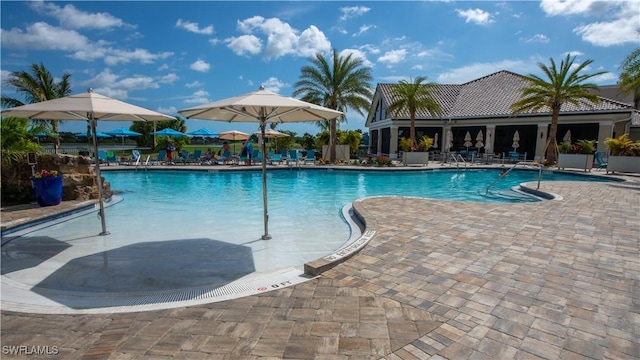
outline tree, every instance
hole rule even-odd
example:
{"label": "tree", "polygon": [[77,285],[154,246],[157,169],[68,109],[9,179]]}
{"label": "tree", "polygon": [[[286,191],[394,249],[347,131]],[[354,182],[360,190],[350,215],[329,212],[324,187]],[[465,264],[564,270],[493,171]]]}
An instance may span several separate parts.
{"label": "tree", "polygon": [[411,81],[401,80],[398,85],[394,87],[394,93],[392,98],[392,102],[388,107],[388,112],[395,114],[397,118],[401,113],[408,113],[410,118],[410,151],[416,151],[418,148],[415,135],[415,117],[417,112],[423,110],[428,111],[431,116],[440,116],[442,112],[441,108],[438,102],[434,99],[433,95],[436,85],[435,83],[423,83],[427,78],[420,76]]}
{"label": "tree", "polygon": [[[24,71],[12,72],[6,82],[7,85],[14,88],[19,93],[23,95],[27,103],[35,103],[67,96],[71,94],[71,89],[69,81],[71,74],[64,73],[60,81],[56,83],[54,78],[41,62],[40,64],[31,64],[31,73]],[[1,101],[3,107],[14,107],[24,105],[20,100],[8,97],[2,96]],[[49,123],[53,132],[58,133],[58,120],[44,120]],[[57,154],[60,144],[59,138],[57,136],[54,140],[54,149]],[[34,121],[40,123],[43,121]]]}
{"label": "tree", "polygon": [[622,92],[626,94],[633,94],[634,107],[640,110],[640,48],[637,48],[628,55],[623,61],[620,67],[621,71],[618,84]]}
{"label": "tree", "polygon": [[[359,58],[354,58],[352,54],[341,56],[334,48],[331,59],[326,59],[321,53],[317,53],[314,57],[310,59],[311,65],[302,67],[299,79],[295,84],[294,96],[302,95],[302,100],[346,113],[347,109],[351,108],[363,116],[368,111],[373,93],[371,86],[373,79],[370,68],[363,65],[363,60]],[[337,119],[331,119],[329,123],[329,161],[334,162],[336,156],[335,149],[336,141]]]}
{"label": "tree", "polygon": [[562,60],[558,69],[554,60],[550,58],[551,67],[548,67],[542,63],[538,63],[539,68],[543,71],[547,78],[546,80],[536,75],[530,74],[523,77],[529,82],[529,86],[523,88],[519,99],[510,106],[515,115],[527,111],[533,112],[546,111],[551,111],[551,124],[547,140],[545,158],[552,162],[557,160],[558,149],[557,140],[557,130],[560,111],[563,104],[568,103],[579,106],[581,101],[587,100],[594,104],[598,104],[601,100],[595,93],[599,88],[595,83],[584,83],[589,79],[606,73],[605,71],[589,74],[581,74],[593,61],[589,59],[581,64],[574,66],[575,57],[571,58],[569,54]]}

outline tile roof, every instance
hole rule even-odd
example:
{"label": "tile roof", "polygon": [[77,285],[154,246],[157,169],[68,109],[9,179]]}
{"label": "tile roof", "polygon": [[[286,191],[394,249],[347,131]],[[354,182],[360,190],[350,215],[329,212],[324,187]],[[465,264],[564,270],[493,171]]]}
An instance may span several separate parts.
{"label": "tile roof", "polygon": [[[490,117],[508,117],[513,114],[509,107],[519,99],[522,89],[529,84],[524,76],[511,72],[503,70],[459,85],[437,84],[433,96],[440,103],[443,113],[441,118]],[[600,97],[601,102],[596,105],[586,100],[580,101],[578,105],[566,103],[562,105],[561,113],[587,111],[591,112],[633,109],[630,105],[610,99]],[[391,104],[393,96],[393,88],[398,84],[380,83],[377,87],[386,104]],[[421,111],[416,114],[417,119],[435,118],[426,111]],[[408,112],[403,116],[408,118]]]}

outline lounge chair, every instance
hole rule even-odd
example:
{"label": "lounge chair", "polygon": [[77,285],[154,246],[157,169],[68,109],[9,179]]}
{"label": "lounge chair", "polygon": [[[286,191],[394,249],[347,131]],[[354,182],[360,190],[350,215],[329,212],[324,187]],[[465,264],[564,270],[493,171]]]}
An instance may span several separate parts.
{"label": "lounge chair", "polygon": [[159,149],[158,155],[150,160],[152,164],[162,164],[166,159],[166,150],[164,149],[160,150]]}
{"label": "lounge chair", "polygon": [[116,164],[114,165],[119,165],[119,161],[113,151],[107,151],[106,154],[106,162],[108,166],[112,163]]}
{"label": "lounge chair", "polygon": [[[102,164],[107,162],[107,154],[105,150],[98,150],[98,158],[97,156],[98,161]],[[92,163],[95,163],[96,159],[94,157],[92,160]]]}
{"label": "lounge chair", "polygon": [[131,164],[136,165],[134,166],[140,165],[141,160],[142,162],[142,157],[140,151],[136,149],[135,148],[132,152],[131,160],[129,163],[130,166]]}
{"label": "lounge chair", "polygon": [[307,150],[307,154],[305,159],[304,162],[306,164],[310,162],[311,164],[315,164],[315,150],[313,149],[309,149],[311,150]]}
{"label": "lounge chair", "polygon": [[276,154],[270,151],[268,159],[271,165],[272,164],[276,163],[280,164],[282,162],[283,158],[282,159],[282,154]]}
{"label": "lounge chair", "polygon": [[594,158],[596,162],[597,166],[596,169],[606,169],[608,163],[606,158],[606,152],[602,151],[596,151],[594,154]]}

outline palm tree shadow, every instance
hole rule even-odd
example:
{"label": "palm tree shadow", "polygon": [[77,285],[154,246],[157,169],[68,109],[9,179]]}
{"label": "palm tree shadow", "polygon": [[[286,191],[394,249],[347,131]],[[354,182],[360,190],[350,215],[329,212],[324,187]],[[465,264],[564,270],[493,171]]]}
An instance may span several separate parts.
{"label": "palm tree shadow", "polygon": [[[126,298],[131,296],[144,297],[150,294],[180,292],[179,300],[187,300],[192,297],[200,296],[204,292],[221,287],[256,271],[251,247],[203,238],[138,243],[73,259],[33,287],[32,291],[71,307],[95,307],[124,305]],[[101,296],[111,298],[107,305],[106,300],[96,304],[80,304],[67,292],[82,293],[95,298]],[[118,297],[124,299],[119,303]]]}
{"label": "palm tree shadow", "polygon": [[70,247],[71,245],[65,242],[46,236],[41,236],[37,237],[24,237],[18,241],[8,242],[2,245],[1,260],[1,274],[3,275],[37,266],[61,252]]}

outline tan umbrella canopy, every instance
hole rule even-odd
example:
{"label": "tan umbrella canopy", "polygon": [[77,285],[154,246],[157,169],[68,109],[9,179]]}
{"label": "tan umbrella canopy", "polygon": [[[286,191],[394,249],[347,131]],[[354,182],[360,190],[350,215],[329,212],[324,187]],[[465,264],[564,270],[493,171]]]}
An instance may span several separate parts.
{"label": "tan umbrella canopy", "polygon": [[446,144],[446,151],[449,151],[452,146],[453,148],[453,135],[451,130],[447,130],[447,132],[446,137],[447,135]]}
{"label": "tan umbrella canopy", "polygon": [[520,145],[519,146],[519,141],[520,139],[518,130],[516,130],[514,134],[513,139],[512,148],[513,148],[515,152],[516,150]]}
{"label": "tan umbrella canopy", "polygon": [[480,130],[476,137],[476,142],[475,146],[479,149],[484,147],[484,142],[483,144],[484,137],[483,139],[483,134],[482,130]]}
{"label": "tan umbrella canopy", "polygon": [[[262,138],[266,137],[266,123],[315,122],[333,119],[343,116],[342,112],[299,100],[291,97],[286,97],[266,90],[261,86],[259,90],[254,92],[178,111],[182,115],[187,118],[233,122],[255,122],[259,123]],[[266,168],[266,156],[262,156],[262,165],[263,198],[264,218],[264,232],[262,239],[272,239],[268,232],[268,214]],[[266,143],[262,142],[261,146],[262,154],[266,153]]]}
{"label": "tan umbrella canopy", "polygon": [[[265,137],[268,138],[276,138],[289,137],[289,135],[288,134],[279,132],[273,129],[269,129],[271,128],[265,130]],[[261,131],[257,131],[252,134],[258,135],[261,135]]]}
{"label": "tan umbrella canopy", "polygon": [[[87,92],[51,100],[20,106],[0,111],[0,115],[22,118],[48,120],[65,120],[88,121],[90,125],[93,138],[94,151],[97,157],[98,151],[96,129],[98,121],[151,121],[172,120],[176,118],[94,93],[90,88]],[[108,235],[104,213],[104,204],[102,182],[99,161],[95,161],[95,169],[99,194],[99,216],[101,217],[102,231],[99,235]]]}
{"label": "tan umbrella canopy", "polygon": [[232,131],[228,131],[219,133],[219,139],[226,140],[236,141],[237,140],[244,140],[248,139],[251,135],[250,134],[235,130],[230,130]]}
{"label": "tan umbrella canopy", "polygon": [[469,131],[467,131],[464,140],[465,141],[463,145],[463,146],[467,148],[467,152],[468,150],[468,148],[472,146],[472,140],[471,135]]}

